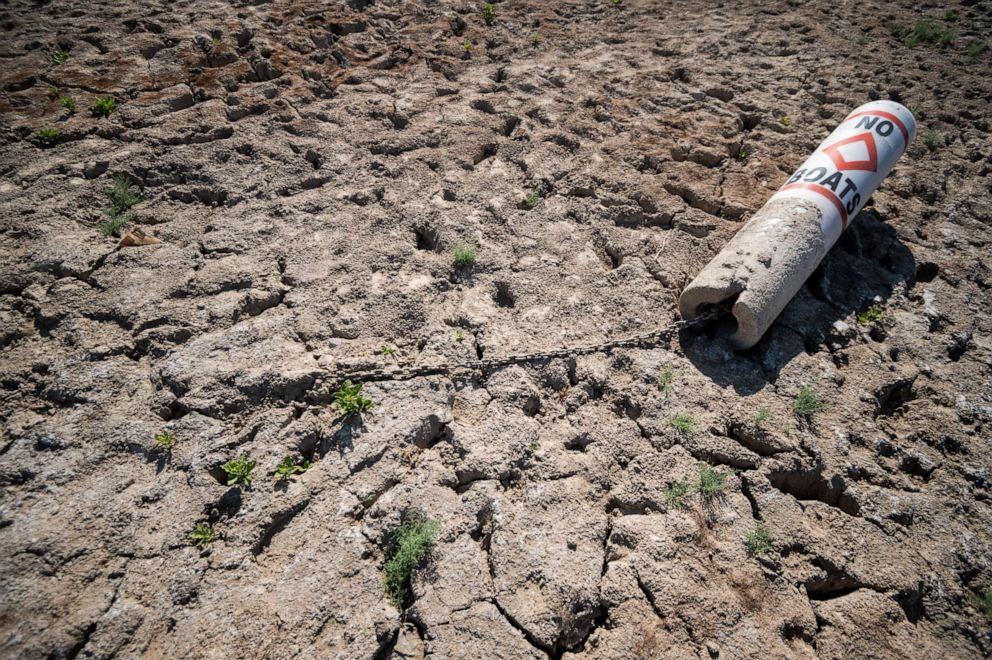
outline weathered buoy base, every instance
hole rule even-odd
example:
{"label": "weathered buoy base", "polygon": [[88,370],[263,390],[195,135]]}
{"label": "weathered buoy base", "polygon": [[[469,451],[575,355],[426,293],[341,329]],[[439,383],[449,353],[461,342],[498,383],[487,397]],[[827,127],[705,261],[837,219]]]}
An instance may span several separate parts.
{"label": "weathered buoy base", "polygon": [[729,305],[733,321],[727,338],[736,349],[745,349],[755,345],[816,268],[827,250],[821,223],[821,211],[815,204],[799,199],[773,199],[761,209],[699,274],[682,293],[679,301],[680,313],[684,319],[693,319],[715,307]]}

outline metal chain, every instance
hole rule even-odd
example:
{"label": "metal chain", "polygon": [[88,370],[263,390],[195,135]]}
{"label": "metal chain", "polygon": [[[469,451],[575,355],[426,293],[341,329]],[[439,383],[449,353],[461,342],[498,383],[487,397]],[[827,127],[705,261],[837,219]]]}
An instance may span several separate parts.
{"label": "metal chain", "polygon": [[614,349],[639,347],[648,348],[669,340],[676,333],[682,330],[698,327],[719,317],[719,310],[713,309],[691,320],[678,320],[663,328],[650,332],[597,344],[548,351],[519,354],[496,358],[444,363],[433,365],[402,367],[371,367],[340,365],[327,373],[335,383],[346,380],[358,382],[389,381],[398,381],[433,375],[454,375],[463,373],[480,372],[484,375],[491,370],[512,365],[609,351]]}

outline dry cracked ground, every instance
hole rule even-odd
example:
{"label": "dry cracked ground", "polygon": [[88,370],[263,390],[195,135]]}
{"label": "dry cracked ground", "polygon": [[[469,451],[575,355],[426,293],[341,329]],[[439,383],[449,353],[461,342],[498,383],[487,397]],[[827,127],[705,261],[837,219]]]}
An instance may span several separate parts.
{"label": "dry cracked ground", "polygon": [[[982,45],[992,32],[990,4],[565,1],[499,1],[488,24],[479,3],[374,0],[10,2],[0,7],[0,385],[0,655],[25,658],[169,657],[502,658],[982,657],[991,654],[992,408],[990,52]],[[344,419],[331,404],[344,366],[429,365],[602,343],[671,324],[679,291],[852,108],[877,97],[900,100],[916,113],[921,134],[867,207],[757,348],[735,354],[713,328],[688,329],[654,345],[537,361],[475,373],[365,383],[373,410]],[[437,542],[412,575],[409,598],[397,609],[381,588],[395,526],[414,511],[440,522]],[[137,226],[159,242],[132,246],[99,232],[113,178],[125,177],[141,195],[120,235]],[[252,487],[228,486],[222,465],[241,455],[257,461]],[[272,475],[287,454],[314,465],[284,484]],[[822,409],[797,417],[793,404],[802,386],[813,387]],[[188,538],[195,524],[211,525],[217,539],[201,548]],[[690,492],[703,469],[717,472],[711,496]],[[454,268],[452,249],[475,246],[475,266]],[[919,19],[938,36],[908,46]],[[109,117],[87,111],[100,96],[115,100]],[[758,529],[768,531],[771,548],[747,547]]]}

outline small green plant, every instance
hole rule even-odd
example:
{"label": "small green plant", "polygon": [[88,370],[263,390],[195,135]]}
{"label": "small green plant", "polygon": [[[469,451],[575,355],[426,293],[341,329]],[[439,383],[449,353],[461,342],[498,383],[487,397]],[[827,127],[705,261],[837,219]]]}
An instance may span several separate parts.
{"label": "small green plant", "polygon": [[491,3],[486,3],[483,8],[482,13],[483,19],[487,25],[492,25],[496,17],[496,13],[494,5]]}
{"label": "small green plant", "polygon": [[611,0],[611,4],[615,5],[613,6],[618,6],[622,4],[622,0]]}
{"label": "small green plant", "polygon": [[814,414],[823,410],[823,405],[820,401],[818,395],[813,387],[809,385],[804,385],[800,390],[795,399],[793,407],[794,411],[797,416],[808,418]]}
{"label": "small green plant", "polygon": [[907,47],[914,48],[919,45],[940,46],[945,46],[954,42],[957,36],[951,29],[932,19],[922,18],[917,20],[912,29],[896,25],[891,26],[890,30],[894,36],[901,38]]}
{"label": "small green plant", "polygon": [[428,519],[423,513],[415,513],[406,515],[402,523],[393,530],[391,546],[387,555],[383,588],[388,598],[397,608],[402,609],[410,595],[410,582],[413,571],[427,555],[435,542],[440,528],[440,521]]}
{"label": "small green plant", "polygon": [[205,548],[216,539],[216,534],[211,525],[204,523],[198,523],[193,528],[188,535],[189,540],[196,546],[201,548]]}
{"label": "small green plant", "polygon": [[937,150],[944,142],[944,136],[940,132],[930,129],[924,136],[924,143],[928,150],[933,151]]}
{"label": "small green plant", "polygon": [[59,65],[63,64],[70,58],[70,54],[68,50],[63,48],[59,47],[52,54],[51,59],[54,64]]}
{"label": "small green plant", "polygon": [[294,475],[303,473],[311,467],[311,462],[304,460],[300,463],[296,463],[291,456],[287,456],[277,465],[276,472],[276,480],[280,482],[289,481]]}
{"label": "small green plant", "polygon": [[680,479],[672,482],[661,491],[667,504],[671,507],[684,510],[688,507],[688,498],[694,488],[684,479]]}
{"label": "small green plant", "polygon": [[870,324],[883,318],[883,310],[876,305],[873,305],[865,311],[860,313],[856,316],[858,324],[865,326]]}
{"label": "small green plant", "polygon": [[382,355],[388,357],[396,355],[397,351],[396,348],[385,345],[383,345],[380,350]]}
{"label": "small green plant", "polygon": [[957,21],[959,16],[957,10],[951,9],[944,12],[943,19],[945,21],[952,22]]}
{"label": "small green plant", "polygon": [[529,450],[532,452],[537,452],[540,448],[540,444],[537,440],[533,440],[535,441],[530,442],[528,446]]}
{"label": "small green plant", "polygon": [[171,450],[175,445],[175,439],[170,432],[161,432],[154,437],[156,444],[161,448],[165,450]]}
{"label": "small green plant", "polygon": [[59,130],[52,128],[44,128],[37,131],[34,136],[34,139],[37,144],[42,147],[51,147],[58,143],[60,135]]}
{"label": "small green plant", "polygon": [[788,126],[791,124],[791,120],[788,116],[784,116],[780,118],[780,121],[783,126]]}
{"label": "small green plant", "polygon": [[74,99],[67,95],[65,95],[60,97],[59,101],[63,108],[64,108],[71,114],[75,114],[76,110],[76,103]]}
{"label": "small green plant", "polygon": [[772,414],[769,408],[765,407],[761,407],[758,411],[755,416],[753,422],[756,427],[760,428],[771,418]]}
{"label": "small green plant", "polygon": [[90,111],[93,116],[109,117],[112,112],[116,109],[116,103],[114,99],[110,97],[100,97],[90,106]]}
{"label": "small green plant", "polygon": [[350,380],[346,380],[334,394],[334,404],[345,418],[350,417],[354,415],[363,413],[371,409],[374,404],[370,399],[363,397],[361,393],[364,386],[360,383],[353,384]]}
{"label": "small green plant", "polygon": [[524,205],[529,209],[533,209],[537,204],[539,200],[539,190],[534,190],[526,196],[524,200]]}
{"label": "small green plant", "polygon": [[113,208],[119,212],[126,211],[136,204],[140,199],[139,195],[134,189],[129,179],[124,176],[115,176],[111,187],[106,192]]}
{"label": "small green plant", "polygon": [[530,38],[533,45],[539,45],[543,39],[542,35],[538,32],[532,33]]}
{"label": "small green plant", "polygon": [[214,48],[218,47],[222,44],[222,40],[218,37],[215,37],[211,39],[211,46]]}
{"label": "small green plant", "polygon": [[107,217],[107,219],[97,223],[97,227],[101,234],[106,237],[118,235],[123,228],[134,219],[134,215],[133,211],[119,212],[116,208],[105,209],[104,213]]}
{"label": "small green plant", "polygon": [[477,251],[475,247],[468,245],[465,245],[454,248],[453,252],[453,262],[456,267],[466,267],[474,265],[477,259]]}
{"label": "small green plant", "polygon": [[675,374],[671,367],[666,366],[661,371],[659,378],[659,387],[663,393],[667,396],[673,391]]}
{"label": "small green plant", "polygon": [[228,478],[227,483],[228,486],[239,485],[250,488],[252,479],[252,472],[256,465],[257,461],[249,459],[245,454],[240,457],[229,461],[221,466]]}
{"label": "small green plant", "polygon": [[680,436],[689,436],[695,433],[697,429],[695,420],[689,413],[679,413],[670,419],[669,423],[676,431]]}
{"label": "small green plant", "polygon": [[753,556],[761,556],[771,551],[774,547],[770,533],[764,526],[759,526],[748,533],[745,539],[745,545],[749,554]]}
{"label": "small green plant", "polygon": [[737,158],[742,161],[747,159],[749,157],[749,153],[746,149],[742,148],[741,148],[737,154]]}
{"label": "small green plant", "polygon": [[856,39],[856,43],[859,45],[866,45],[869,41],[867,37],[863,35],[861,35]]}
{"label": "small green plant", "polygon": [[54,99],[58,98],[61,94],[59,87],[54,85],[49,85],[47,92],[49,98]]}
{"label": "small green plant", "polygon": [[974,59],[981,55],[987,48],[987,43],[983,41],[978,41],[970,43],[966,50],[967,57]]}
{"label": "small green plant", "polygon": [[725,488],[725,482],[728,474],[717,470],[708,465],[703,464],[700,468],[698,490],[703,497],[708,499],[723,492]]}
{"label": "small green plant", "polygon": [[978,607],[989,621],[992,622],[992,587],[987,587],[980,593],[976,593],[975,595]]}
{"label": "small green plant", "polygon": [[463,50],[466,55],[471,54],[473,47],[472,43],[467,42],[462,45]]}
{"label": "small green plant", "polygon": [[466,335],[463,329],[457,328],[455,331],[455,340],[460,342],[465,340]]}

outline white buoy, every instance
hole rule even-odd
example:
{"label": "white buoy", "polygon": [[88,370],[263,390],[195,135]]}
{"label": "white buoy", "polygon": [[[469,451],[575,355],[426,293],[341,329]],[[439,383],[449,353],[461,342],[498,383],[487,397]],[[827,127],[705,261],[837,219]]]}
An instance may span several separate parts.
{"label": "white buoy", "polygon": [[811,274],[893,167],[915,136],[917,123],[908,109],[894,101],[875,101],[861,106],[848,116],[697,276],[680,295],[679,306],[683,318],[692,319],[717,305],[733,303],[730,311],[738,325],[728,338],[736,348],[748,348],[755,345]]}

